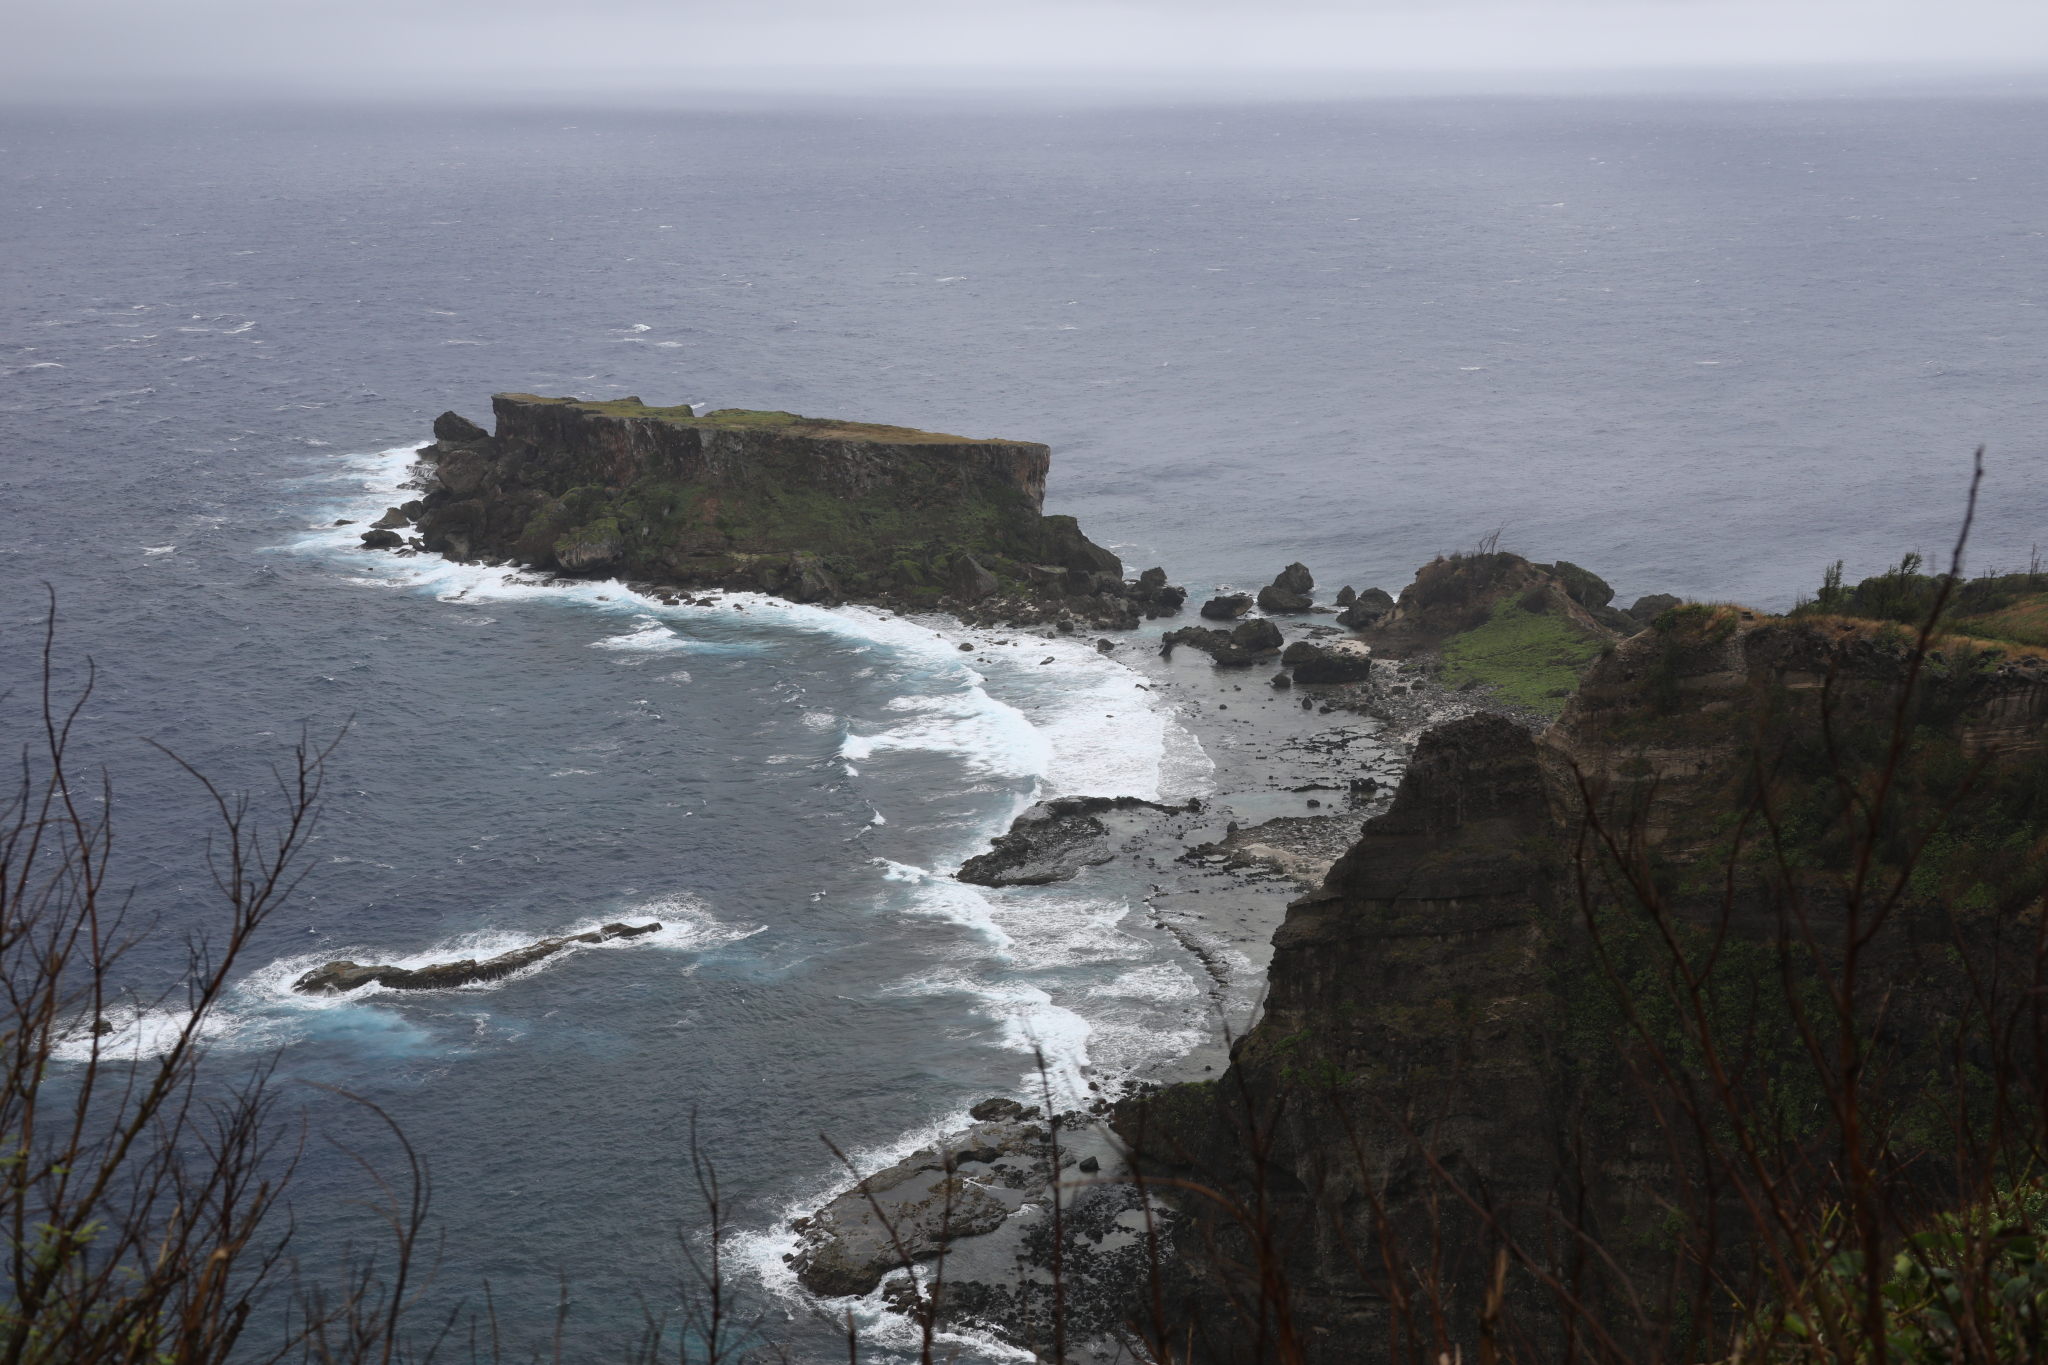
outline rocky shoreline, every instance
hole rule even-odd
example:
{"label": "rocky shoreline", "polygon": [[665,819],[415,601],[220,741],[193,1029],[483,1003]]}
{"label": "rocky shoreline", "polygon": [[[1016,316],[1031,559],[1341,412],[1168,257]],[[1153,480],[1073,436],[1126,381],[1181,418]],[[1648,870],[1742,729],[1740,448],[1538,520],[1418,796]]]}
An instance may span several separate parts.
{"label": "rocky shoreline", "polygon": [[[1127,579],[1119,557],[1086,539],[1072,518],[1042,514],[1047,448],[764,412],[650,408],[635,398],[605,402],[497,394],[495,434],[445,412],[413,472],[420,498],[391,508],[362,537],[365,550],[444,556],[567,579],[614,578],[667,605],[716,603],[703,593],[763,592],[818,606],[854,603],[1048,635],[1112,629],[1095,643],[1166,699],[1215,765],[1209,791],[1157,800],[1071,792],[1035,804],[956,875],[993,892],[1110,875],[1145,888],[1127,929],[1171,938],[1206,979],[1217,1028],[1211,1042],[1130,1076],[1094,1078],[1057,1113],[1050,1094],[994,1097],[975,1105],[964,1125],[879,1172],[850,1172],[847,1186],[792,1224],[786,1262],[804,1291],[822,1300],[877,1295],[884,1306],[1029,1346],[1050,1337],[1051,1266],[1064,1266],[1068,1338],[1113,1354],[1132,1285],[1183,1215],[1136,1185],[1110,1118],[1121,1103],[1222,1074],[1260,1021],[1277,931],[1359,844],[1363,822],[1387,812],[1422,736],[1471,717],[1524,737],[1550,723],[1584,672],[1676,599],[1646,597],[1622,612],[1604,580],[1566,561],[1543,565],[1492,549],[1437,558],[1399,595],[1346,585],[1324,606],[1309,568],[1293,561],[1255,591],[1218,591],[1199,606],[1200,625],[1146,626],[1180,614],[1188,594],[1157,567]],[[575,943],[648,932],[611,925],[492,958],[410,969],[331,962],[296,983],[301,992],[430,988],[498,978]]]}
{"label": "rocky shoreline", "polygon": [[1224,1072],[1232,1044],[1257,1022],[1275,932],[1296,900],[1320,887],[1331,867],[1357,842],[1363,821],[1387,810],[1417,738],[1433,726],[1472,715],[1492,714],[1530,731],[1549,719],[1484,691],[1446,687],[1436,655],[1380,661],[1345,682],[1301,681],[1301,662],[1339,652],[1371,660],[1324,612],[1240,620],[1256,627],[1266,647],[1247,665],[1191,643],[1182,630],[1106,645],[1171,704],[1216,764],[1211,794],[1180,801],[1078,796],[1049,799],[1030,808],[957,874],[962,881],[998,889],[1073,880],[1109,863],[1140,872],[1149,888],[1133,927],[1171,935],[1208,979],[1219,1032],[1209,1043],[1146,1074],[1100,1088],[1082,1105],[1046,1118],[1043,1096],[997,1097],[974,1107],[973,1122],[842,1191],[791,1226],[796,1245],[784,1256],[801,1287],[820,1299],[875,1294],[892,1313],[933,1313],[946,1328],[984,1331],[1022,1347],[1048,1338],[1053,1236],[1049,1211],[1057,1189],[1070,1338],[1113,1354],[1129,1308],[1128,1287],[1148,1274],[1155,1238],[1163,1246],[1180,1215],[1169,1201],[1138,1191],[1110,1118],[1117,1103]]}

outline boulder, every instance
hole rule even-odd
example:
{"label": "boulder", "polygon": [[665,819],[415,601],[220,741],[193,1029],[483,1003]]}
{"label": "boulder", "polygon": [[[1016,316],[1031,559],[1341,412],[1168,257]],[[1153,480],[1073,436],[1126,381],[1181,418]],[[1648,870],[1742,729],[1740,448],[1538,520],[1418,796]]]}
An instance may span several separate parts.
{"label": "boulder", "polygon": [[1233,594],[1214,597],[1202,606],[1199,613],[1204,619],[1219,620],[1233,620],[1244,615],[1254,604],[1254,599],[1249,594]]}
{"label": "boulder", "polygon": [[361,538],[363,549],[398,549],[404,544],[404,538],[395,531],[387,529],[374,529],[364,533]]}
{"label": "boulder", "polygon": [[1233,648],[1256,653],[1272,653],[1280,651],[1285,641],[1277,624],[1269,620],[1259,619],[1240,623],[1230,634],[1230,640]]}
{"label": "boulder", "polygon": [[1341,608],[1350,606],[1354,601],[1357,595],[1355,591],[1349,584],[1339,589],[1334,599],[1335,605]]}
{"label": "boulder", "polygon": [[1124,582],[1116,575],[1093,570],[1077,569],[1067,569],[1061,578],[1062,586],[1068,595],[1076,597],[1091,597],[1105,594],[1122,595],[1125,590]]}
{"label": "boulder", "polygon": [[373,528],[386,529],[394,529],[411,525],[411,518],[401,507],[389,507],[383,516],[371,524]]}
{"label": "boulder", "polygon": [[1282,571],[1271,584],[1260,590],[1257,601],[1260,609],[1270,613],[1298,613],[1308,611],[1312,605],[1311,593],[1315,582],[1305,565],[1295,561]]}
{"label": "boulder", "polygon": [[432,429],[437,440],[450,444],[461,444],[484,440],[489,437],[489,433],[474,423],[451,410],[443,413],[434,420]]}
{"label": "boulder", "polygon": [[1297,642],[1288,648],[1282,661],[1293,667],[1295,681],[1304,684],[1338,684],[1364,681],[1370,674],[1371,657],[1354,649],[1339,646],[1329,647],[1307,642]]}
{"label": "boulder", "polygon": [[1170,655],[1175,646],[1184,644],[1208,652],[1217,666],[1244,667],[1278,651],[1284,642],[1279,629],[1272,621],[1261,618],[1243,622],[1229,632],[1195,626],[1183,627],[1162,637],[1162,653]]}
{"label": "boulder", "polygon": [[783,596],[796,602],[805,603],[837,600],[838,588],[817,555],[806,553],[797,553],[792,555],[781,578],[780,591]]}
{"label": "boulder", "polygon": [[1292,687],[1292,680],[1289,674],[1283,670],[1274,673],[1269,681],[1272,687],[1278,689],[1286,689]]}
{"label": "boulder", "polygon": [[1088,540],[1081,532],[1074,517],[1062,515],[1050,515],[1043,518],[1044,562],[1062,567],[1111,574],[1121,584],[1123,572],[1122,562],[1116,555]]}
{"label": "boulder", "polygon": [[1338,624],[1355,629],[1369,627],[1377,624],[1395,609],[1394,599],[1381,589],[1370,588],[1356,595],[1351,605],[1337,618]]}
{"label": "boulder", "polygon": [[976,1104],[968,1110],[970,1118],[978,1122],[1017,1119],[1025,1115],[1025,1107],[1020,1102],[1004,1097],[992,1097]]}
{"label": "boulder", "polygon": [[1681,598],[1670,594],[1656,594],[1638,598],[1625,613],[1639,625],[1647,625],[1663,612],[1681,604]]}
{"label": "boulder", "polygon": [[1183,587],[1168,585],[1164,568],[1156,567],[1142,571],[1137,581],[1123,589],[1130,602],[1142,608],[1146,617],[1152,619],[1177,614],[1186,600],[1186,591]]}
{"label": "boulder", "polygon": [[1613,599],[1613,589],[1602,579],[1593,573],[1567,561],[1559,560],[1551,567],[1551,572],[1563,585],[1568,595],[1582,606],[1590,608],[1607,606]]}

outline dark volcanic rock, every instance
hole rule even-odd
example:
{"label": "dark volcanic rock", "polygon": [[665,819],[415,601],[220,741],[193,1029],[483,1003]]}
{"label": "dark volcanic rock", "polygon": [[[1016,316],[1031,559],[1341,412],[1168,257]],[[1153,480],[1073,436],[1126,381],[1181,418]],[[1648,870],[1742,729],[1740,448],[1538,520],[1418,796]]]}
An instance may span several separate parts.
{"label": "dark volcanic rock", "polygon": [[1282,657],[1283,664],[1293,667],[1294,681],[1304,684],[1350,683],[1364,681],[1370,674],[1372,660],[1369,655],[1350,648],[1332,647],[1305,641],[1298,641],[1288,646]]}
{"label": "dark volcanic rock", "polygon": [[1043,517],[1043,528],[1045,561],[1065,567],[1107,574],[1120,583],[1123,569],[1121,560],[1112,552],[1088,540],[1081,532],[1074,517],[1063,515],[1052,515]]}
{"label": "dark volcanic rock", "polygon": [[1638,625],[1647,625],[1663,612],[1681,604],[1681,598],[1670,594],[1656,594],[1640,597],[1626,612]]}
{"label": "dark volcanic rock", "polygon": [[410,525],[412,519],[401,507],[390,507],[383,516],[371,524],[373,528],[386,529],[395,529]]}
{"label": "dark volcanic rock", "polygon": [[797,1225],[801,1240],[789,1259],[801,1284],[813,1293],[827,1296],[866,1295],[880,1285],[886,1275],[938,1254],[951,1241],[992,1232],[1025,1200],[1027,1188],[1045,1181],[1045,1127],[1015,1120],[983,1122],[867,1177]]}
{"label": "dark volcanic rock", "polygon": [[839,594],[838,587],[818,556],[800,552],[791,556],[774,590],[793,601],[808,603],[837,601]]}
{"label": "dark volcanic rock", "polygon": [[1234,649],[1256,653],[1270,653],[1279,651],[1285,641],[1277,625],[1269,620],[1255,620],[1241,623],[1231,631],[1229,638]]}
{"label": "dark volcanic rock", "polygon": [[999,588],[999,580],[972,556],[965,553],[953,556],[950,573],[952,594],[956,599],[970,602],[979,601],[997,592]]}
{"label": "dark volcanic rock", "polygon": [[1339,589],[1334,599],[1335,605],[1341,608],[1350,606],[1354,601],[1357,595],[1355,591],[1349,584]]}
{"label": "dark volcanic rock", "polygon": [[347,960],[332,961],[304,974],[292,986],[296,992],[312,994],[342,994],[373,982],[388,989],[409,990],[445,989],[483,981],[496,980],[578,944],[595,944],[622,938],[631,938],[655,932],[663,926],[658,922],[635,926],[614,922],[587,933],[540,940],[534,944],[482,961],[467,959],[412,969],[380,965],[363,965]]}
{"label": "dark volcanic rock", "polygon": [[1264,612],[1278,614],[1297,614],[1309,611],[1313,601],[1307,596],[1269,585],[1261,589],[1257,597],[1257,606]]}
{"label": "dark volcanic rock", "polygon": [[404,545],[404,538],[395,531],[387,529],[374,529],[362,534],[362,544],[364,549],[395,549]]}
{"label": "dark volcanic rock", "polygon": [[1020,1103],[1006,1097],[993,1097],[978,1103],[970,1108],[969,1117],[976,1121],[1001,1121],[1039,1117],[1039,1112],[1035,1107],[1028,1110]]}
{"label": "dark volcanic rock", "polygon": [[1307,567],[1299,562],[1294,562],[1281,572],[1272,583],[1260,591],[1257,601],[1260,610],[1273,613],[1298,613],[1308,611],[1312,605],[1311,595],[1315,581]]}
{"label": "dark volcanic rock", "polygon": [[1369,588],[1357,595],[1348,608],[1337,618],[1340,625],[1355,628],[1372,626],[1391,613],[1396,605],[1394,599],[1382,589]]}
{"label": "dark volcanic rock", "polygon": [[[1107,1129],[1076,1110],[1041,1123],[1038,1110],[995,1099],[974,1106],[975,1123],[854,1184],[813,1214],[791,1222],[798,1242],[785,1260],[807,1291],[830,1297],[860,1295],[881,1288],[886,1307],[901,1314],[935,1310],[942,1326],[990,1331],[1022,1349],[1054,1339],[1063,1331],[1078,1355],[1106,1359],[1155,1281],[1157,1243],[1146,1232],[1164,1234],[1178,1222],[1174,1211],[1125,1182],[1121,1148]],[[1052,1320],[1054,1297],[1047,1289],[1053,1267],[1063,1267],[1065,1288],[1057,1330]],[[919,1283],[911,1267],[945,1252],[944,1274]],[[1048,1207],[1057,1175],[1063,1216],[1057,1229]]]}
{"label": "dark volcanic rock", "polygon": [[432,429],[437,441],[450,444],[463,444],[488,439],[489,434],[474,423],[451,410],[443,413],[435,419]]}
{"label": "dark volcanic rock", "polygon": [[1036,804],[1018,816],[1007,833],[993,840],[991,851],[967,860],[956,875],[959,880],[985,886],[1035,885],[1070,879],[1084,867],[1109,861],[1113,854],[1107,827],[1096,816],[1116,810],[1150,809],[1164,812],[1180,809],[1127,796],[1123,797],[1063,797]]}
{"label": "dark volcanic rock", "polygon": [[1199,613],[1204,619],[1219,620],[1234,620],[1248,612],[1254,604],[1254,599],[1249,594],[1233,594],[1214,597],[1201,607]]}
{"label": "dark volcanic rock", "polygon": [[1247,666],[1280,650],[1284,640],[1278,627],[1271,620],[1261,619],[1242,622],[1230,632],[1195,626],[1183,627],[1162,636],[1161,652],[1169,655],[1175,646],[1184,644],[1208,652],[1218,666],[1237,667]]}
{"label": "dark volcanic rock", "polygon": [[1188,595],[1183,587],[1168,584],[1165,570],[1159,566],[1143,571],[1136,582],[1124,590],[1133,603],[1143,607],[1145,616],[1150,619],[1178,614]]}

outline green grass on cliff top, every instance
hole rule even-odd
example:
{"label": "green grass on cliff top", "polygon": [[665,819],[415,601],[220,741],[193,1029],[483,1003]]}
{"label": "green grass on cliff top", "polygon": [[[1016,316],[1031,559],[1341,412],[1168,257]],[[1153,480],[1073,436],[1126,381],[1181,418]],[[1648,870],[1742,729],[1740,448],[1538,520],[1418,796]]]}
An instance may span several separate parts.
{"label": "green grass on cliff top", "polygon": [[1518,598],[1506,598],[1497,603],[1487,624],[1449,639],[1443,647],[1445,685],[1455,687],[1472,680],[1495,689],[1497,695],[1533,710],[1552,715],[1560,711],[1586,665],[1599,655],[1605,642],[1583,637],[1560,612],[1533,613],[1522,609]]}
{"label": "green grass on cliff top", "polygon": [[502,396],[526,402],[570,406],[611,416],[645,418],[702,428],[785,431],[789,434],[822,439],[857,439],[902,444],[1033,444],[994,438],[971,438],[888,425],[803,417],[789,412],[769,410],[722,409],[696,417],[688,406],[652,407],[632,398],[606,401],[540,397],[528,394],[507,394]]}

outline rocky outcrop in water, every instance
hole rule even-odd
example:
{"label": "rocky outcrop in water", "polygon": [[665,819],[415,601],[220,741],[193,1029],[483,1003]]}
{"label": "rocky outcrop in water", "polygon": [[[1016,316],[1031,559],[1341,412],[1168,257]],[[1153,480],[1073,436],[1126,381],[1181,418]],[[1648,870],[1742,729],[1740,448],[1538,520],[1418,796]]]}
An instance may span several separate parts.
{"label": "rocky outcrop in water", "polygon": [[435,420],[436,441],[420,451],[417,482],[424,496],[408,508],[422,549],[458,560],[513,564],[567,575],[619,577],[651,584],[771,592],[802,602],[862,601],[910,609],[953,610],[972,623],[1053,624],[1062,620],[1122,629],[1177,610],[1186,593],[1164,581],[1125,583],[1119,557],[1085,537],[1072,517],[1042,514],[1049,448],[1032,442],[970,439],[894,427],[799,417],[791,413],[649,407],[636,398],[602,402],[501,393],[494,397],[495,435],[451,412]]}
{"label": "rocky outcrop in water", "polygon": [[1277,625],[1268,619],[1260,618],[1243,622],[1228,632],[1196,626],[1183,627],[1162,636],[1161,652],[1169,655],[1176,646],[1184,645],[1208,652],[1217,665],[1225,667],[1247,667],[1280,651],[1284,639]]}
{"label": "rocky outcrop in water", "polygon": [[1338,624],[1357,629],[1369,628],[1378,624],[1395,610],[1395,600],[1381,588],[1370,588],[1356,595],[1348,602],[1344,603],[1345,609],[1337,618]]}
{"label": "rocky outcrop in water", "polygon": [[1205,619],[1223,621],[1235,620],[1250,611],[1254,604],[1254,599],[1249,594],[1227,594],[1214,597],[1200,608],[1199,615]]}
{"label": "rocky outcrop in water", "polygon": [[302,975],[292,986],[296,992],[311,994],[342,994],[372,983],[393,990],[418,990],[446,989],[502,978],[574,946],[633,938],[659,931],[663,926],[657,922],[635,926],[614,922],[587,933],[551,938],[484,960],[464,959],[412,969],[381,965],[361,965],[349,960],[335,960]]}
{"label": "rocky outcrop in water", "polygon": [[1288,645],[1281,657],[1281,664],[1293,670],[1293,681],[1305,684],[1338,684],[1364,681],[1370,674],[1372,661],[1368,650],[1340,643],[1327,644],[1303,640]]}
{"label": "rocky outcrop in water", "polygon": [[[1089,1115],[1074,1111],[1046,1119],[1039,1109],[1005,1099],[982,1102],[972,1109],[973,1124],[848,1187],[814,1214],[793,1221],[798,1244],[785,1258],[807,1292],[826,1297],[866,1295],[880,1287],[885,1308],[905,1314],[932,1311],[942,1325],[989,1330],[1022,1349],[1054,1339],[1051,1266],[1061,1264],[1065,1280],[1061,1329],[1078,1356],[1110,1357],[1156,1259],[1146,1231],[1165,1232],[1172,1214],[1154,1201],[1148,1220],[1144,1196],[1119,1178],[1124,1166],[1114,1138]],[[935,1303],[909,1271],[944,1255],[943,1287]],[[1057,1243],[1050,1206],[1056,1188],[1062,1212]]]}
{"label": "rocky outcrop in water", "polygon": [[1101,817],[1112,812],[1150,811],[1170,813],[1199,810],[1198,800],[1183,806],[1168,806],[1134,797],[1116,797],[1065,797],[1037,803],[1015,818],[1009,831],[994,840],[991,851],[969,859],[956,874],[961,881],[988,886],[1037,885],[1070,879],[1084,867],[1108,862],[1114,855],[1111,831]]}
{"label": "rocky outcrop in water", "polygon": [[1267,586],[1261,589],[1256,599],[1260,611],[1279,614],[1296,614],[1311,610],[1314,581],[1309,569],[1298,561],[1290,564]]}
{"label": "rocky outcrop in water", "polygon": [[1169,583],[1163,566],[1144,570],[1136,583],[1126,589],[1126,596],[1135,605],[1141,608],[1148,620],[1178,614],[1187,598],[1186,589]]}
{"label": "rocky outcrop in water", "polygon": [[1042,1186],[1047,1178],[1047,1127],[1019,1116],[980,1122],[865,1178],[793,1227],[801,1241],[789,1260],[801,1284],[813,1293],[829,1296],[864,1295],[879,1287],[885,1275],[937,1255],[950,1241],[991,1233],[1025,1202],[1026,1192]]}

